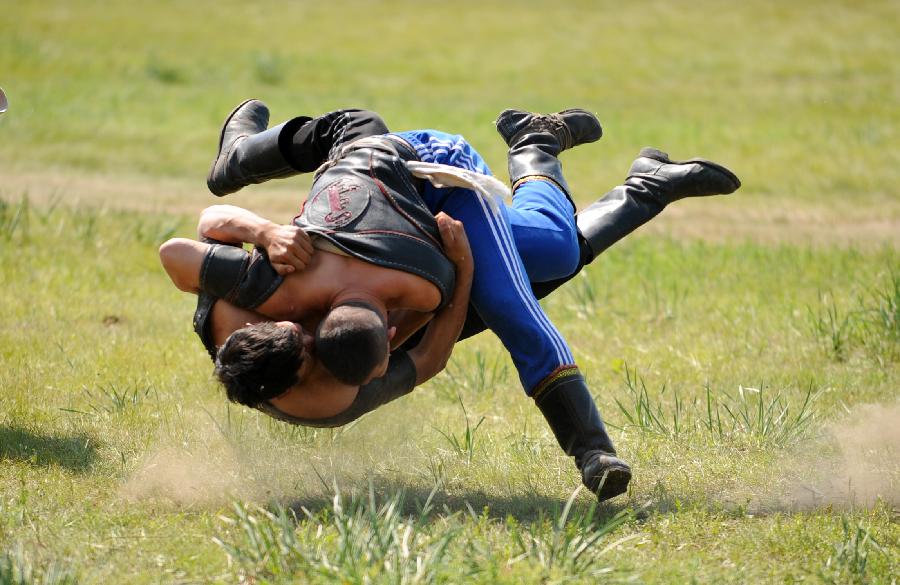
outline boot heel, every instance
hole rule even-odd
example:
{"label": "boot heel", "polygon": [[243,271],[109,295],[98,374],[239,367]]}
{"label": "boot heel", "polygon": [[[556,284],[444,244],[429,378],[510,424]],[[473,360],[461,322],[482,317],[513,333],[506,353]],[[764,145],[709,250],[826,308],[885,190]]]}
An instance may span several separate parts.
{"label": "boot heel", "polygon": [[661,162],[668,163],[672,162],[669,158],[668,154],[664,152],[654,148],[649,147],[645,147],[640,150],[639,157],[650,158]]}

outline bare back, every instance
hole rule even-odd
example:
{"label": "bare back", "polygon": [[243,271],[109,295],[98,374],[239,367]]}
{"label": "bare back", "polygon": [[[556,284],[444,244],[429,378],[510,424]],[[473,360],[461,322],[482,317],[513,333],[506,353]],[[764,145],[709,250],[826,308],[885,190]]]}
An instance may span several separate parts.
{"label": "bare back", "polygon": [[317,250],[310,264],[303,270],[286,275],[282,284],[256,311],[272,319],[298,320],[307,328],[311,330],[340,297],[357,293],[372,296],[381,300],[389,310],[404,309],[426,313],[434,311],[441,302],[440,290],[426,279],[404,271],[382,267],[348,256]]}

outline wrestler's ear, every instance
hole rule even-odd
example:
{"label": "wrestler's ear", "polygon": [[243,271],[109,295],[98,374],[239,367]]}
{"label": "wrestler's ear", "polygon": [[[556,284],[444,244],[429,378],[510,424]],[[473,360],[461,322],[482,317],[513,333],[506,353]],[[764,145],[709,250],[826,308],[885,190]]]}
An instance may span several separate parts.
{"label": "wrestler's ear", "polygon": [[397,330],[396,326],[391,326],[393,327],[389,327],[387,333],[389,343],[393,339],[395,335]]}

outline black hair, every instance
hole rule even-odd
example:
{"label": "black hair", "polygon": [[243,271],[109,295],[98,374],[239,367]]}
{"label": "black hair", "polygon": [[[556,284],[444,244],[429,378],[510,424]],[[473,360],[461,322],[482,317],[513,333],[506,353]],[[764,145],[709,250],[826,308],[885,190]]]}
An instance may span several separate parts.
{"label": "black hair", "polygon": [[386,357],[388,349],[387,327],[381,314],[370,305],[360,302],[349,302],[333,308],[318,325],[315,337],[316,356],[319,362],[341,382],[352,385],[360,385],[367,381],[375,367],[382,363]]}
{"label": "black hair", "polygon": [[232,333],[217,352],[215,374],[224,386],[229,400],[253,407],[264,401],[279,395],[298,382],[297,373],[302,363],[302,345],[300,335],[292,328],[280,327],[270,321],[247,326]]}

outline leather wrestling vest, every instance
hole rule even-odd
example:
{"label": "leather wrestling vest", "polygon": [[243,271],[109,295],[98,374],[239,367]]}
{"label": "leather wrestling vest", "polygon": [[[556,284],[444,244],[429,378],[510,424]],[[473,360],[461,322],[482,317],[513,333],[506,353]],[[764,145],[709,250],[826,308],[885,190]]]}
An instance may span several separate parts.
{"label": "leather wrestling vest", "polygon": [[420,276],[437,286],[441,293],[441,307],[449,300],[455,285],[455,267],[444,254],[436,221],[420,196],[420,180],[412,176],[405,161],[418,159],[414,150],[401,139],[388,135],[361,139],[346,146],[337,159],[328,163],[318,172],[308,197],[294,223],[310,234],[317,234],[352,256],[375,265],[401,270]]}

